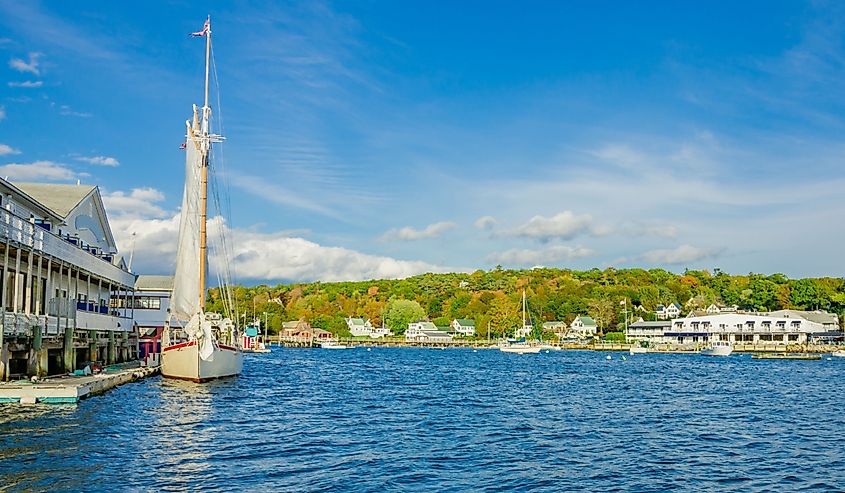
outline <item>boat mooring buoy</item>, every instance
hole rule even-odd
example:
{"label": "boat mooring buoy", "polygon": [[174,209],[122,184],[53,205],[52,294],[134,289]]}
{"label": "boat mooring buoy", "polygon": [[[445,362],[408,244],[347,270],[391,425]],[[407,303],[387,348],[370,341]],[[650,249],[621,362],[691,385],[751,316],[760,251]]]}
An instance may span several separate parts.
{"label": "boat mooring buoy", "polygon": [[627,361],[627,360],[626,356],[622,355],[624,356],[621,356],[622,361]]}
{"label": "boat mooring buoy", "polygon": [[612,356],[608,355],[606,356],[606,360],[612,360]]}

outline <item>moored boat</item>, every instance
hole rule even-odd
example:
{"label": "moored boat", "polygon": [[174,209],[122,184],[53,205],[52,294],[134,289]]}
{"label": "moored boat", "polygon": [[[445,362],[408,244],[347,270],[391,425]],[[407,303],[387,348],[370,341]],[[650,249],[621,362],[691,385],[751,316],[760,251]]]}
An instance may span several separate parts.
{"label": "moored boat", "polygon": [[729,342],[725,341],[712,341],[708,347],[701,350],[700,353],[701,355],[710,356],[729,356],[733,352],[733,348]]}
{"label": "moored boat", "polygon": [[845,350],[837,350],[832,353],[831,356],[836,357],[845,357]]}
{"label": "moored boat", "polygon": [[[206,230],[209,153],[212,143],[221,142],[223,137],[209,132],[211,112],[208,102],[208,82],[211,33],[209,18],[201,31],[193,35],[206,37],[205,103],[199,115],[197,106],[193,105],[193,119],[186,122],[186,171],[176,261],[176,270],[169,317],[162,335],[161,373],[164,377],[202,382],[241,374],[243,357],[238,329],[231,318],[214,313],[206,313],[205,293],[207,265],[207,239]],[[229,270],[218,269],[225,273]]]}
{"label": "moored boat", "polygon": [[535,343],[530,343],[526,340],[526,336],[530,334],[533,330],[533,326],[527,323],[526,315],[527,313],[527,306],[525,289],[523,290],[522,297],[522,328],[516,329],[515,334],[520,339],[507,339],[504,343],[499,345],[498,349],[503,352],[522,354],[534,354],[539,353],[542,349],[538,341]]}
{"label": "moored boat", "polygon": [[336,340],[330,340],[323,341],[319,346],[323,349],[328,349],[337,350],[346,349],[350,349],[350,346],[341,344]]}

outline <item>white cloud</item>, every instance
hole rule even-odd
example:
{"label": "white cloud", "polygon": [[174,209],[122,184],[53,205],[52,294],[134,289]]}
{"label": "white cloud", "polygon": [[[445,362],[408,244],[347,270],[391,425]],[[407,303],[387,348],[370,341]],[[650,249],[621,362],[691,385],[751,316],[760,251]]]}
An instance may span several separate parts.
{"label": "white cloud", "polygon": [[31,88],[37,88],[43,86],[43,81],[25,81],[23,82],[8,82],[8,87]]}
{"label": "white cloud", "polygon": [[[547,241],[554,238],[558,238],[566,240],[571,239],[581,234],[589,232],[593,221],[590,214],[577,215],[568,210],[547,218],[543,216],[537,215],[533,217],[526,223],[512,230],[503,232],[503,236],[512,236],[534,238],[543,241]],[[605,227],[595,230],[600,234],[606,234]]]}
{"label": "white cloud", "polygon": [[[59,114],[63,116],[74,116],[87,118],[92,116],[92,114],[87,112],[83,112],[73,111],[70,107],[66,105],[61,105]],[[100,163],[91,163],[94,164],[102,164]]]}
{"label": "white cloud", "polygon": [[43,54],[36,52],[30,52],[28,56],[29,58],[28,62],[18,58],[13,58],[9,61],[9,65],[11,68],[20,72],[27,72],[36,76],[40,76],[39,59]]}
{"label": "white cloud", "polygon": [[[236,282],[246,280],[279,281],[344,281],[403,278],[428,272],[451,272],[456,270],[419,261],[401,260],[389,257],[370,255],[344,248],[324,246],[302,238],[291,237],[287,232],[264,233],[241,229],[229,229],[218,216],[209,222],[210,267],[214,276],[222,262],[217,246],[221,228],[225,231],[232,258],[230,265]],[[135,232],[134,244],[133,271],[143,273],[171,273],[175,268],[175,254],[180,217],[178,213],[172,217],[159,219],[117,215],[109,221],[123,255],[128,257]],[[108,203],[112,208],[115,194],[111,194],[112,198]],[[125,193],[117,197],[127,197]]]}
{"label": "white cloud", "polygon": [[99,165],[104,166],[117,167],[120,163],[115,157],[97,156],[93,157],[79,157],[75,158],[76,160],[86,162],[93,165]]}
{"label": "white cloud", "polygon": [[553,245],[545,248],[536,250],[524,249],[511,249],[506,251],[494,253],[487,257],[487,262],[506,265],[523,266],[545,264],[576,259],[594,255],[594,251],[584,247],[572,247],[564,245]]}
{"label": "white cloud", "polygon": [[638,257],[639,260],[652,264],[658,265],[663,264],[674,265],[688,263],[692,263],[717,256],[720,252],[719,250],[695,247],[687,244],[685,244],[673,249],[657,249],[646,252]]}
{"label": "white cloud", "polygon": [[160,191],[156,189],[147,187],[148,188],[135,188],[128,194],[122,191],[117,191],[103,194],[103,200],[109,214],[116,216],[135,218],[163,218],[169,214],[157,204],[165,200],[165,195]]}
{"label": "white cloud", "polygon": [[4,144],[0,144],[0,156],[5,155],[21,154],[20,153],[20,151],[11,147],[11,146]]}
{"label": "white cloud", "polygon": [[653,222],[633,221],[627,224],[621,229],[629,236],[672,238],[678,237],[678,227],[672,224],[661,222]]}
{"label": "white cloud", "polygon": [[492,216],[482,216],[477,219],[474,223],[474,225],[477,229],[488,230],[492,228],[496,223],[496,219]]}
{"label": "white cloud", "polygon": [[7,115],[6,113],[5,106],[1,105],[0,106],[0,121],[4,120],[5,119]]}
{"label": "white cloud", "polygon": [[384,241],[413,241],[438,237],[443,233],[457,227],[457,224],[453,222],[440,222],[431,224],[422,230],[418,230],[411,227],[405,227],[397,229],[392,229],[384,233],[379,240]]}
{"label": "white cloud", "polygon": [[0,176],[6,177],[23,181],[35,181],[39,180],[56,181],[67,181],[76,178],[76,174],[71,169],[60,163],[56,163],[51,161],[37,161],[30,163],[11,163],[0,166]]}

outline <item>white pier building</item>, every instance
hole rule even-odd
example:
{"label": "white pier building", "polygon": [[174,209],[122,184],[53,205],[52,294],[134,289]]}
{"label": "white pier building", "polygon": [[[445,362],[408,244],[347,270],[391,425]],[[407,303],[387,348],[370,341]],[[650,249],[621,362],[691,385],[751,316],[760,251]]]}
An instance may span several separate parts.
{"label": "white pier building", "polygon": [[130,336],[132,332],[131,310],[112,308],[109,302],[114,295],[132,293],[135,279],[117,255],[117,250],[98,188],[94,186],[22,183],[12,183],[0,178],[0,306],[4,307],[0,321],[0,379],[6,380],[29,375],[44,375],[68,372],[83,366],[89,361],[101,361],[105,364],[135,359],[136,343]]}

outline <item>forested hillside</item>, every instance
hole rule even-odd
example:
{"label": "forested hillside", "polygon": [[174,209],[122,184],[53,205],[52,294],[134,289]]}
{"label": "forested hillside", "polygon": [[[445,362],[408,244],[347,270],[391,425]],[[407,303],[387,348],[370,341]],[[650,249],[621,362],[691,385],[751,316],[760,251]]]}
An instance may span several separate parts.
{"label": "forested hillside", "polygon": [[[384,322],[397,334],[403,334],[407,319],[421,316],[441,325],[447,325],[454,318],[474,319],[480,336],[498,335],[520,324],[520,306],[522,290],[526,291],[531,314],[537,322],[559,320],[569,323],[577,315],[591,315],[604,331],[616,330],[624,321],[623,310],[627,307],[630,316],[649,319],[657,304],[680,303],[686,311],[714,303],[738,306],[743,309],[765,311],[789,308],[806,310],[821,309],[841,313],[845,307],[845,280],[838,278],[789,279],[782,274],[764,275],[729,275],[722,272],[692,271],[676,274],[660,269],[615,269],[579,271],[545,268],[541,269],[477,271],[473,273],[427,274],[399,280],[378,280],[358,282],[314,283],[271,286],[235,287],[233,293],[240,313],[251,319],[253,311],[263,319],[266,315],[271,334],[278,331],[283,321],[304,319],[312,324],[340,335],[347,335],[344,318],[351,316],[369,318],[375,326]],[[219,289],[209,291],[209,310],[222,309]],[[633,311],[639,305],[647,311]]]}

